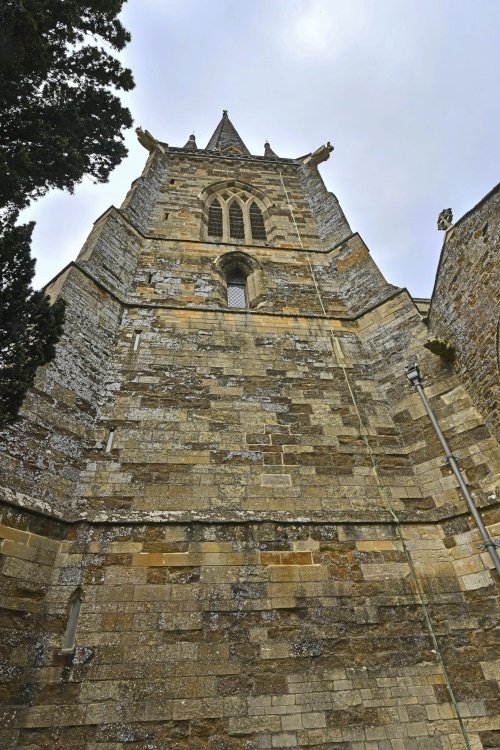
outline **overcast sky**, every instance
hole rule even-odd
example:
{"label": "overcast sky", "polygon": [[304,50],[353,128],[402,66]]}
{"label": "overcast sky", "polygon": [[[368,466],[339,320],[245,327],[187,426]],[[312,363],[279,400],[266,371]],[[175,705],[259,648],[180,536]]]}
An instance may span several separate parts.
{"label": "overcast sky", "polygon": [[[455,220],[472,207],[498,182],[500,143],[499,110],[500,30],[500,0],[250,0],[129,0],[121,17],[133,39],[121,57],[134,73],[136,89],[123,97],[138,124],[172,146],[182,146],[194,130],[199,147],[205,147],[225,108],[251,153],[262,154],[266,138],[279,156],[298,157],[330,140],[336,150],[320,168],[327,187],[337,195],[354,231],[359,231],[389,282],[406,287],[416,296],[430,296],[442,239],[436,228],[437,215],[444,207],[452,207]],[[72,196],[59,192],[50,193],[23,215],[36,220],[33,248],[38,259],[36,285],[44,284],[76,256],[94,221],[111,204],[120,205],[130,184],[141,171],[147,155],[131,130],[127,137],[129,156],[113,173],[107,185],[94,185],[87,178]]]}

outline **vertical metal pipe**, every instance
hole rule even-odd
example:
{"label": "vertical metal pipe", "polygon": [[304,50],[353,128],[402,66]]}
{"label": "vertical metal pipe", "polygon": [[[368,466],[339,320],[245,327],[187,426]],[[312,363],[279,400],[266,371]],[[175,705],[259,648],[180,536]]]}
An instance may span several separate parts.
{"label": "vertical metal pipe", "polygon": [[482,520],[481,516],[476,506],[462,475],[460,469],[436,418],[429,401],[426,396],[423,388],[421,376],[418,366],[414,364],[406,368],[406,374],[410,382],[416,389],[420,397],[445,453],[445,457],[453,472],[459,484],[469,510],[480,532],[484,542],[484,545],[490,556],[498,573],[500,574],[500,560],[495,543],[492,539]]}

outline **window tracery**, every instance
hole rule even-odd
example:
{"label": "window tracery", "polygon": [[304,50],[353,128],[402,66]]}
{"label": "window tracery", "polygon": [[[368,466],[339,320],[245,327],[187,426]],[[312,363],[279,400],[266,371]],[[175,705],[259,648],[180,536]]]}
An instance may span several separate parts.
{"label": "window tracery", "polygon": [[237,185],[226,185],[221,187],[215,196],[207,199],[208,209],[206,229],[208,238],[218,238],[225,242],[236,240],[248,242],[267,242],[267,234],[263,210],[255,196],[251,194],[251,191]]}

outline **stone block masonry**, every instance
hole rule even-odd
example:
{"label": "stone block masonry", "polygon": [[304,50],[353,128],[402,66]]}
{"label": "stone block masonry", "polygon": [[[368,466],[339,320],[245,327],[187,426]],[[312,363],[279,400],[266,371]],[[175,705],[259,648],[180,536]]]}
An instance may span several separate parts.
{"label": "stone block masonry", "polygon": [[[500,747],[498,717],[498,581],[417,395],[408,386],[403,368],[416,358],[426,378],[426,391],[493,537],[500,535],[498,505],[500,450],[492,408],[494,348],[457,297],[464,298],[463,274],[451,279],[452,255],[486,240],[467,234],[477,219],[493,246],[492,196],[449,235],[430,313],[431,331],[409,292],[386,283],[361,237],[351,231],[338,202],[322,183],[317,166],[332,150],[328,145],[301,159],[281,159],[267,146],[265,158],[250,155],[225,114],[207,149],[169,147],[141,134],[151,151],[143,174],[134,182],[121,208],[111,208],[98,220],[78,257],[47,289],[67,301],[67,324],[55,361],[39,372],[18,424],[2,434],[0,481],[0,748],[34,750],[272,750],[277,747],[322,750],[493,750]],[[215,197],[248,210],[254,200],[265,226],[254,241],[248,223],[235,239],[227,223],[220,238],[208,236],[209,202]],[[448,336],[461,329],[455,365],[424,348],[430,335]],[[245,308],[227,307],[227,277],[236,269],[245,281]],[[487,254],[480,252],[481,285],[475,292],[475,310],[486,309],[482,294],[490,287]],[[485,360],[480,369],[467,367],[474,355]],[[77,624],[74,645],[68,623]]]}
{"label": "stone block masonry", "polygon": [[[400,539],[393,525],[272,523],[111,525],[80,523],[67,527],[6,508],[0,528],[2,551],[9,559],[3,570],[5,612],[2,623],[11,663],[6,700],[2,738],[4,747],[147,747],[369,747],[376,742],[388,747],[463,747],[456,715],[447,690],[447,681],[429,637]],[[477,552],[475,534],[464,518],[453,531],[442,524],[404,526],[404,537],[425,593],[468,733],[478,747],[489,731],[496,690],[493,626],[495,585],[484,554]],[[84,591],[75,652],[67,655],[61,651],[70,595],[77,585]],[[20,638],[19,629],[23,618],[27,623]],[[472,631],[483,636],[470,642]]]}
{"label": "stone block masonry", "polygon": [[440,260],[439,274],[436,280],[430,315],[431,330],[437,335],[449,339],[456,352],[455,367],[490,430],[498,439],[500,435],[500,375],[500,263],[499,259],[500,235],[500,186],[496,186],[473,210],[469,212],[447,233]]}

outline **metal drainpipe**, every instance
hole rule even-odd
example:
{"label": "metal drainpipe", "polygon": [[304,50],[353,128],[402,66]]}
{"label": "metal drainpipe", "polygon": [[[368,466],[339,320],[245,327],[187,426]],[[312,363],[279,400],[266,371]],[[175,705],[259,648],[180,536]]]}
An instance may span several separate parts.
{"label": "metal drainpipe", "polygon": [[421,374],[417,364],[415,363],[406,368],[406,374],[408,379],[417,391],[431,421],[440,442],[444,450],[446,459],[452,470],[458,482],[470,512],[480,532],[484,542],[484,545],[490,556],[498,573],[500,574],[500,559],[496,549],[497,545],[492,539],[482,520],[481,516],[477,508],[461,473],[460,469],[436,418],[423,389]]}

